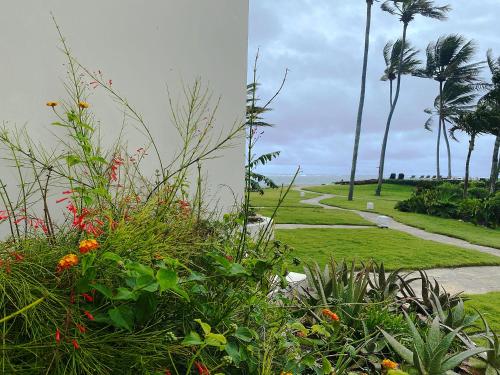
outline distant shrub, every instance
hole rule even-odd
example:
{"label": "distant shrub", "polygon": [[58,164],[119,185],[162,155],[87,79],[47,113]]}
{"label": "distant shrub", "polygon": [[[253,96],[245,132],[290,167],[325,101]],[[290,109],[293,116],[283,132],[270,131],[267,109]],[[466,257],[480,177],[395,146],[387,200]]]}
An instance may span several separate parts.
{"label": "distant shrub", "polygon": [[451,218],[458,219],[476,224],[495,228],[499,226],[500,222],[500,194],[489,198],[489,193],[482,181],[477,181],[469,190],[468,199],[463,199],[463,186],[460,184],[445,182],[435,186],[419,186],[409,199],[397,203],[395,208],[403,212],[412,212],[426,214],[446,218]]}

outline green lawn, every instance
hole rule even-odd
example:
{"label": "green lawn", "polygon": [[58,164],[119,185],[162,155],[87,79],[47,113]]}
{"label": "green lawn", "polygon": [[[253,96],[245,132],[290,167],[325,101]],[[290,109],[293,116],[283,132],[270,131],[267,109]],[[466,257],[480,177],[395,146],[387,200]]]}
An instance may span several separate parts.
{"label": "green lawn", "polygon": [[[395,204],[400,200],[408,198],[413,190],[412,187],[388,184],[384,185],[381,198],[374,195],[375,184],[356,186],[354,201],[349,201],[344,197],[335,197],[321,201],[325,204],[349,209],[366,210],[367,202],[372,202],[376,205],[374,211],[392,217],[396,220],[409,225],[423,229],[430,232],[447,235],[465,240],[476,244],[498,248],[500,249],[500,229],[491,229],[482,227],[452,219],[447,219],[421,214],[400,212],[394,208]],[[343,195],[347,196],[348,186],[344,185],[326,185],[316,187],[306,188],[309,190],[323,193]]]}
{"label": "green lawn", "polygon": [[[281,193],[281,189],[265,189],[263,195],[256,193],[251,193],[251,197],[250,202],[252,207],[276,207]],[[289,207],[311,207],[311,205],[303,204],[299,202],[302,200],[312,198],[319,195],[314,193],[306,193],[304,197],[300,197],[300,192],[294,190],[290,190],[283,203],[282,202],[282,207],[288,206]]]}
{"label": "green lawn", "polygon": [[[372,259],[378,262],[383,262],[388,269],[395,269],[400,268],[409,269],[483,265],[500,265],[500,257],[420,239],[407,234],[392,230],[376,228],[372,229],[310,229],[276,230],[276,238],[295,248],[292,256],[299,258],[305,263],[316,261],[323,266],[332,256],[338,260],[347,259],[345,260],[368,261]],[[303,266],[299,266],[296,270],[301,270]]]}
{"label": "green lawn", "polygon": [[[331,210],[322,208],[280,207],[275,218],[275,223],[286,224],[302,224],[325,225],[365,225],[372,226],[374,224],[360,217],[358,214],[342,210]],[[265,207],[257,210],[257,212],[265,216],[272,216],[274,209]]]}
{"label": "green lawn", "polygon": [[466,302],[466,307],[472,310],[474,307],[483,314],[486,319],[492,330],[499,334],[500,334],[500,292],[493,292],[489,293],[480,295],[470,295],[466,296],[471,300]]}

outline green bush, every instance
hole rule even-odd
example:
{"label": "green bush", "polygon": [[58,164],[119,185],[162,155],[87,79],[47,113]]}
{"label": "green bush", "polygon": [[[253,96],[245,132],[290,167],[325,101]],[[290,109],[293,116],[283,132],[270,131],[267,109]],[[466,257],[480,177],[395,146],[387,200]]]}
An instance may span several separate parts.
{"label": "green bush", "polygon": [[463,186],[446,182],[434,187],[417,188],[410,198],[406,200],[398,202],[394,208],[404,212],[412,212],[426,214],[446,218],[458,219],[476,224],[495,228],[500,225],[499,202],[498,193],[491,198],[487,189],[483,187],[484,182],[475,182],[469,190],[469,195],[467,199],[463,199]]}

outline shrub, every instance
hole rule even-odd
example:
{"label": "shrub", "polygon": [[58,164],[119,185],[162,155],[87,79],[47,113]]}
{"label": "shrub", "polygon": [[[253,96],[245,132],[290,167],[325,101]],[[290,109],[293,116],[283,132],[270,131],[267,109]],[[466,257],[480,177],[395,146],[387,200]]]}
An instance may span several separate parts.
{"label": "shrub", "polygon": [[484,183],[480,182],[469,189],[469,197],[464,199],[461,185],[445,182],[435,187],[427,188],[417,188],[410,198],[406,200],[398,202],[395,206],[399,211],[421,213],[446,218],[452,218],[470,222],[479,225],[495,228],[500,225],[498,202],[498,195],[490,197],[487,189],[480,186]]}

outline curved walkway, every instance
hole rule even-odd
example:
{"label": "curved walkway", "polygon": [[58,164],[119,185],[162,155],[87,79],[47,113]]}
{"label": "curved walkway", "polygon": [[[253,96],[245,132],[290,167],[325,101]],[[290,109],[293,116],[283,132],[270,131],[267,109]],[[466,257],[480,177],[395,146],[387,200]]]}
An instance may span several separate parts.
{"label": "curved walkway", "polygon": [[407,233],[416,237],[441,243],[478,251],[496,256],[500,256],[500,250],[494,248],[473,244],[463,240],[439,234],[433,233],[398,222],[390,217],[382,215],[378,213],[344,209],[337,207],[326,205],[319,202],[322,200],[339,196],[328,194],[324,194],[317,197],[300,201],[300,203],[308,204],[330,209],[349,211],[356,213],[365,219],[373,223],[378,224],[380,216],[384,216],[384,223],[388,228]]}
{"label": "curved walkway", "polygon": [[[500,290],[500,266],[482,266],[480,267],[467,267],[426,270],[428,276],[436,280],[450,293],[482,294]],[[500,250],[488,247],[473,244],[463,240],[443,235],[427,232],[423,230],[400,223],[389,217],[385,216],[384,221],[384,225],[391,229],[401,231],[425,240],[429,240],[445,244],[454,245],[459,247],[478,251],[496,256],[500,256]],[[355,210],[345,209],[326,205],[319,202],[339,195],[323,194],[313,198],[300,201],[300,203],[308,204],[329,209],[348,211],[354,212],[369,221],[378,224],[380,214]],[[294,224],[280,224],[275,226],[278,229],[317,228],[345,228],[352,227],[356,229],[361,228],[374,228],[365,226],[310,225]],[[295,189],[299,191],[305,191],[301,189]]]}

